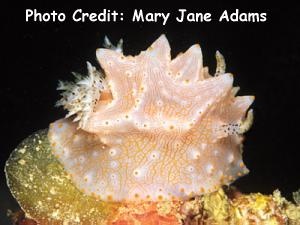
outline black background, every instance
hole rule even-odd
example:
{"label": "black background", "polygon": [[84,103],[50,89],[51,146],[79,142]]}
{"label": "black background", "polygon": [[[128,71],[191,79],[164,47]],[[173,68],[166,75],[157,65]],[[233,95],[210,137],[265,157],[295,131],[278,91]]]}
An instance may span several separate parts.
{"label": "black background", "polygon": [[[85,73],[87,60],[98,67],[95,56],[95,49],[102,46],[104,35],[108,35],[112,42],[116,43],[120,38],[124,39],[124,54],[136,54],[145,49],[161,34],[165,33],[171,45],[173,57],[196,42],[201,44],[205,65],[209,66],[211,73],[215,70],[215,51],[219,49],[227,61],[227,71],[234,73],[235,85],[241,86],[240,95],[255,95],[256,99],[254,104],[255,120],[253,127],[246,135],[244,150],[244,161],[251,173],[233,183],[243,192],[255,192],[270,193],[278,187],[289,200],[292,192],[300,188],[300,162],[299,133],[300,121],[299,117],[300,59],[299,7],[292,6],[272,8],[259,5],[229,6],[225,4],[216,4],[207,8],[200,4],[192,6],[187,5],[168,7],[117,6],[100,4],[87,8],[83,5],[76,7],[49,7],[33,5],[10,7],[1,11],[1,36],[5,39],[1,41],[1,57],[0,84],[1,112],[0,164],[1,172],[0,209],[2,214],[8,208],[15,209],[16,205],[12,200],[6,185],[3,170],[4,164],[10,153],[20,142],[34,131],[47,127],[49,123],[64,116],[66,112],[54,106],[55,101],[59,99],[59,94],[56,90],[58,79],[72,80],[71,71]],[[103,8],[114,9],[124,13],[124,21],[115,23],[86,22],[77,24],[71,20],[71,13],[77,8],[81,8],[88,12],[99,12]],[[231,12],[237,7],[242,12],[267,12],[267,21],[262,23],[250,23],[217,22],[218,16],[226,9]],[[42,12],[55,10],[66,13],[67,21],[60,23],[25,22],[25,8],[36,8]],[[134,23],[130,21],[134,8],[141,8],[148,12],[172,12],[172,16],[165,27],[160,23]],[[211,12],[214,21],[207,23],[177,23],[174,16],[178,8],[186,8],[192,12]]]}

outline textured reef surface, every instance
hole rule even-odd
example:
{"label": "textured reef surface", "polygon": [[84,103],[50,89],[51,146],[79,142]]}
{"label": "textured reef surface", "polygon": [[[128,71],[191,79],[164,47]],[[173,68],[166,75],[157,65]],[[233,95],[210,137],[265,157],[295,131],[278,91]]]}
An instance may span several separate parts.
{"label": "textured reef surface", "polygon": [[210,75],[207,68],[203,66],[201,49],[199,45],[194,45],[185,52],[171,60],[170,47],[166,38],[163,34],[145,51],[136,56],[125,56],[122,52],[122,41],[115,47],[106,39],[104,48],[97,50],[97,57],[103,70],[98,70],[88,62],[88,76],[75,74],[75,82],[60,82],[58,89],[63,91],[62,98],[57,104],[69,111],[66,117],[51,123],[48,129],[36,132],[23,141],[11,154],[5,166],[5,171],[9,188],[21,207],[23,213],[10,214],[15,225],[47,224],[73,224],[144,225],[235,224],[239,225],[262,224],[269,225],[300,224],[300,192],[294,192],[295,203],[287,201],[276,191],[270,195],[263,195],[259,193],[243,194],[228,185],[249,172],[242,160],[242,147],[243,135],[251,126],[253,119],[252,110],[247,110],[254,100],[254,96],[236,96],[239,87],[233,87],[233,75],[225,73],[225,61],[220,52],[216,52],[217,68],[214,75]]}

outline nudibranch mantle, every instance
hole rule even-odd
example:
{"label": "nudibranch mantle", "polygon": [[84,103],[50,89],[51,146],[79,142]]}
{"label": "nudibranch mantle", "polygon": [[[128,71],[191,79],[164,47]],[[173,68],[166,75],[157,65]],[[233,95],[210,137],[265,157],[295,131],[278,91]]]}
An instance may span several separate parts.
{"label": "nudibranch mantle", "polygon": [[88,195],[93,195],[107,201],[137,201],[146,200],[151,201],[183,199],[217,190],[220,186],[229,184],[248,172],[242,160],[242,135],[252,124],[252,110],[247,111],[254,100],[254,96],[235,96],[239,88],[233,86],[233,76],[225,71],[225,62],[223,56],[217,51],[217,69],[214,76],[210,75],[207,68],[202,66],[202,53],[199,45],[193,45],[184,53],[178,55],[175,59],[171,59],[169,41],[162,35],[145,51],[136,56],[124,56],[120,49],[97,49],[96,54],[105,75],[104,76],[88,63],[89,76],[60,89],[66,90],[59,104],[69,110],[69,115],[77,114],[73,122],[71,118],[60,119],[51,124],[48,135],[53,151],[77,187]]}

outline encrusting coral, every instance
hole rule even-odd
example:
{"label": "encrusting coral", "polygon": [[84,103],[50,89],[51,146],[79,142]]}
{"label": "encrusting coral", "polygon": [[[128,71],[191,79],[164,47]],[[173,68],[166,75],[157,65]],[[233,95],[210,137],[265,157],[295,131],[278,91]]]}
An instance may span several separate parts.
{"label": "encrusting coral", "polygon": [[295,204],[287,201],[276,190],[273,195],[251,194],[243,194],[229,186],[235,179],[249,173],[242,160],[242,147],[243,135],[251,126],[253,119],[252,110],[247,110],[254,100],[254,96],[236,96],[238,88],[233,86],[233,76],[225,72],[225,61],[220,52],[216,52],[217,68],[214,76],[210,75],[207,68],[202,66],[202,53],[199,45],[194,45],[185,52],[171,60],[170,49],[166,36],[162,35],[145,51],[136,56],[123,56],[122,41],[115,47],[105,38],[105,45],[107,49],[97,49],[97,57],[104,71],[100,72],[88,62],[88,76],[75,74],[75,82],[60,82],[58,89],[63,91],[62,98],[56,104],[68,110],[67,117],[51,124],[48,130],[39,131],[25,139],[12,153],[6,164],[5,170],[9,187],[25,214],[25,219],[19,213],[12,216],[16,224],[22,225],[37,223],[42,225],[53,224],[71,224],[146,225],[213,224],[263,224],[267,225],[300,224],[299,192],[294,194]]}

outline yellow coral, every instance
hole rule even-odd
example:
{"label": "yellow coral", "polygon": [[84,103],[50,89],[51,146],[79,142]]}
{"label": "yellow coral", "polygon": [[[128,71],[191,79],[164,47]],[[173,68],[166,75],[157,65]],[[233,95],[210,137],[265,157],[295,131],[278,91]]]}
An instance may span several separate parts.
{"label": "yellow coral", "polygon": [[203,206],[205,210],[206,210],[210,217],[214,218],[215,221],[219,223],[224,222],[229,215],[228,214],[229,204],[228,199],[226,195],[223,190],[224,189],[219,189],[218,191],[213,193],[209,195],[205,195],[203,198],[204,205]]}

